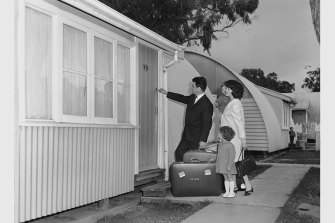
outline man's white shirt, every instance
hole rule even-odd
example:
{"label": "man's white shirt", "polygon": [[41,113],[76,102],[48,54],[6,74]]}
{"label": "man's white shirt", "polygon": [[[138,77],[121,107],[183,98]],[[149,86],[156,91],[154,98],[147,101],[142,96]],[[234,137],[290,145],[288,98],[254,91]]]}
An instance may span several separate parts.
{"label": "man's white shirt", "polygon": [[201,93],[203,94],[198,95],[195,100],[194,104],[202,97],[206,94],[205,93]]}

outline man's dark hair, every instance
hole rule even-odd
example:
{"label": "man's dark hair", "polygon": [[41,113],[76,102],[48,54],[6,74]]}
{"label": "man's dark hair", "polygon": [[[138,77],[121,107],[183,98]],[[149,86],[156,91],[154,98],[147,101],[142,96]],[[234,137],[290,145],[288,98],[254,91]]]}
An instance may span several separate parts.
{"label": "man's dark hair", "polygon": [[223,138],[228,141],[230,141],[234,138],[235,134],[234,130],[231,127],[227,126],[222,126],[224,127],[220,127],[220,133],[221,133]]}
{"label": "man's dark hair", "polygon": [[201,88],[203,92],[205,92],[207,85],[207,80],[203,77],[194,77],[192,80],[192,82],[194,82],[196,86],[196,87],[200,87]]}
{"label": "man's dark hair", "polygon": [[232,94],[234,98],[236,98],[241,99],[243,96],[244,88],[242,84],[234,80],[228,80],[223,83],[223,85],[232,90]]}

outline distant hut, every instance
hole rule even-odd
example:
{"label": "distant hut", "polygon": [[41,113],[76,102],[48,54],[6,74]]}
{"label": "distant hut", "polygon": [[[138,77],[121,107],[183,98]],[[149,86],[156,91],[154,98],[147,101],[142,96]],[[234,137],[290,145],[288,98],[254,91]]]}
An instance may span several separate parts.
{"label": "distant hut", "polygon": [[247,143],[248,149],[253,151],[274,152],[288,147],[289,139],[288,133],[290,125],[292,113],[292,105],[296,103],[292,98],[283,94],[261,87],[257,86],[245,78],[236,73],[222,64],[208,57],[193,52],[185,51],[185,57],[195,68],[202,75],[208,80],[208,86],[213,94],[221,95],[221,83],[230,79],[238,81],[245,87],[245,92],[241,101],[244,107]]}

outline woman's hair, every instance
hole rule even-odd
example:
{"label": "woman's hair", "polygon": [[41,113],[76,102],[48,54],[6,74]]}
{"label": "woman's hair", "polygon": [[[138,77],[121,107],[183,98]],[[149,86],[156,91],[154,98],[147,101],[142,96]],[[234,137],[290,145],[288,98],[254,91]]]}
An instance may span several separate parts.
{"label": "woman's hair", "polygon": [[243,85],[238,82],[234,80],[227,80],[229,81],[225,81],[222,85],[222,86],[226,86],[226,87],[231,89],[232,91],[232,96],[235,98],[241,99],[243,97],[244,89]]}
{"label": "woman's hair", "polygon": [[222,136],[225,140],[230,141],[234,138],[235,134],[234,130],[231,127],[227,126],[222,126],[224,127],[220,127],[220,132]]}

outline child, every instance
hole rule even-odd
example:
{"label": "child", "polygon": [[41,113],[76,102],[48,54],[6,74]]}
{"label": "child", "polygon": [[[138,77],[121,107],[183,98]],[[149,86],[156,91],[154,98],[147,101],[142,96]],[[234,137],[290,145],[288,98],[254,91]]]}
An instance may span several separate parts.
{"label": "child", "polygon": [[294,133],[293,127],[290,127],[289,135],[290,139],[290,145],[291,145],[295,144],[293,143],[294,141],[295,135],[295,131]]}
{"label": "child", "polygon": [[216,165],[216,172],[219,173],[223,174],[224,178],[225,194],[224,192],[223,197],[227,198],[231,198],[235,197],[234,186],[233,174],[237,174],[237,172],[236,167],[234,162],[235,154],[235,150],[234,146],[230,141],[234,138],[235,134],[234,130],[230,127],[228,126],[224,126],[220,128],[220,132],[218,135],[220,139],[220,142],[218,147],[218,151]]}

